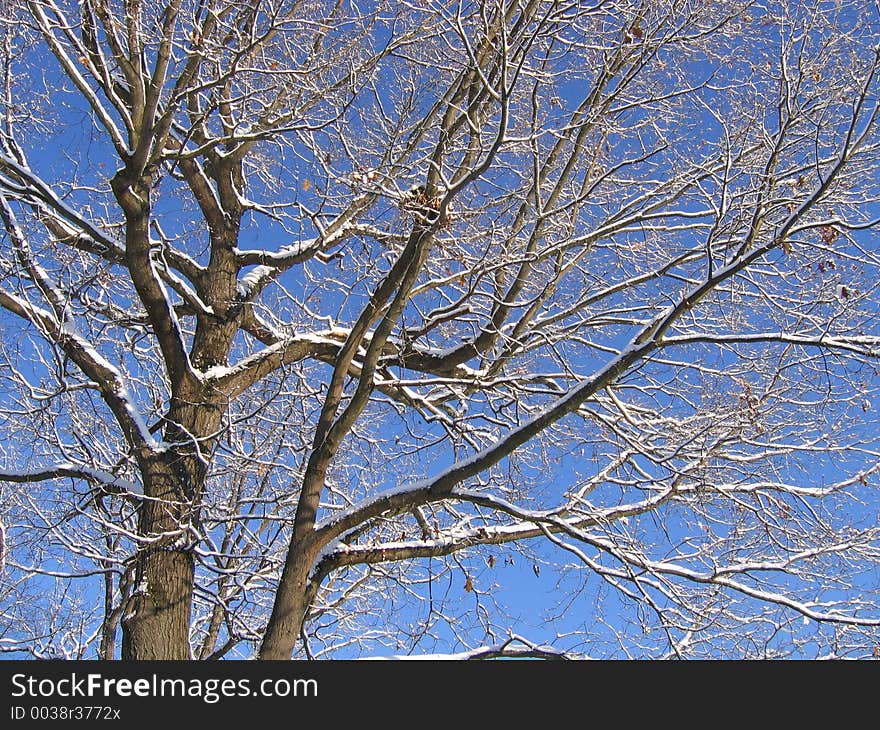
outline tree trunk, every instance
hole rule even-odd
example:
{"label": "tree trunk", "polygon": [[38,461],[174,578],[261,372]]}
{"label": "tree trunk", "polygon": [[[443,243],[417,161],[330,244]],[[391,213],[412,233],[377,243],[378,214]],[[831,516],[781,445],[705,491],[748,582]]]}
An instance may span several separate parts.
{"label": "tree trunk", "polygon": [[145,551],[138,558],[139,583],[135,593],[129,599],[123,625],[122,660],[187,660],[191,658],[189,639],[189,630],[192,592],[193,588],[193,563],[191,553],[180,550],[158,550]]}
{"label": "tree trunk", "polygon": [[126,605],[122,621],[123,632],[122,655],[123,660],[186,660],[191,658],[189,636],[191,607],[194,582],[194,566],[192,554],[186,547],[187,537],[179,533],[189,518],[185,492],[176,484],[171,468],[164,467],[145,472],[145,494],[151,497],[142,504],[138,533],[145,538],[153,538],[155,542],[142,546],[135,559],[135,585]]}

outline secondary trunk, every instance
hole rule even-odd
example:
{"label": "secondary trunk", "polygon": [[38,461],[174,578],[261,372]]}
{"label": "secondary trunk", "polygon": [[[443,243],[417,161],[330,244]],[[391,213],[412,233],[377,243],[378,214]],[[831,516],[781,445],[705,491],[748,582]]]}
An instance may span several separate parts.
{"label": "secondary trunk", "polygon": [[258,656],[262,660],[290,660],[297,639],[301,633],[309,601],[307,591],[309,574],[315,559],[315,551],[303,542],[295,542],[289,551],[280,581],[272,612]]}

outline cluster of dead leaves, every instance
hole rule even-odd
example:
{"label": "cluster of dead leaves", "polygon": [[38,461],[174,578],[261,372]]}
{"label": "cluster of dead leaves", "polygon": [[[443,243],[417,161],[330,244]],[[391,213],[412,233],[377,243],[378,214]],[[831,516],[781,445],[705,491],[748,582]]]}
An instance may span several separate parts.
{"label": "cluster of dead leaves", "polygon": [[829,245],[834,243],[840,235],[840,233],[835,227],[828,225],[830,226],[822,226],[819,231],[822,242]]}
{"label": "cluster of dead leaves", "polygon": [[625,32],[624,37],[624,41],[627,43],[631,43],[644,37],[644,32],[638,23],[636,23],[631,26],[629,30]]}

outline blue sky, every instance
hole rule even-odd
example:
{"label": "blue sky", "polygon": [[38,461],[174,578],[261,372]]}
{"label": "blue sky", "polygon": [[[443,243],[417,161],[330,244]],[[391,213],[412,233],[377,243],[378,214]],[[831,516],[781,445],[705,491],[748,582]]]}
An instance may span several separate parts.
{"label": "blue sky", "polygon": [[[653,456],[633,455],[586,497],[597,511],[635,502],[683,472],[707,486],[665,509],[604,524],[595,534],[642,547],[654,560],[703,569],[795,549],[785,541],[822,528],[871,530],[879,513],[875,485],[856,482],[837,498],[810,493],[877,465],[876,362],[779,344],[732,342],[724,345],[695,343],[665,350],[556,425],[546,438],[502,461],[483,487],[530,509],[549,509],[594,478],[627,449],[651,448]],[[712,264],[722,267],[760,178],[758,165],[734,160],[730,179],[718,171],[665,205],[664,218],[643,219],[595,242],[540,314],[550,323],[583,320],[572,336],[519,355],[512,364],[546,378],[508,398],[504,383],[457,406],[456,417],[476,428],[472,443],[413,413],[398,415],[391,400],[378,394],[330,485],[323,515],[379,492],[434,475],[491,443],[614,357],[640,326],[707,273],[707,260],[696,255],[667,274],[578,310],[580,300],[694,250],[719,222]],[[662,656],[671,643],[698,645],[713,623],[682,630],[672,593],[684,583],[670,576],[628,582],[629,597],[568,550],[535,539],[522,555],[510,546],[492,546],[405,566],[411,585],[380,574],[352,604],[362,622],[354,624],[344,609],[315,617],[313,649],[341,656],[458,650],[504,639],[507,630],[586,656]],[[668,97],[646,85],[633,94],[642,103],[609,117],[590,142],[607,168],[631,160],[582,202],[571,233],[561,226],[547,238],[585,235],[674,170],[743,148],[761,136],[757,122],[739,139],[724,140],[725,131],[745,122],[751,104],[768,137],[778,129],[778,111],[769,107],[780,62],[779,41],[799,35],[755,5],[737,33],[710,54],[670,46],[649,62],[659,89],[701,86],[697,92]],[[683,320],[675,334],[778,331],[878,335],[876,271],[876,232],[853,231],[826,245],[817,228],[794,235],[794,253],[771,251],[721,293],[702,302],[695,321]],[[434,102],[444,69],[413,70],[403,57],[388,61],[375,76],[378,99],[365,92],[340,124],[260,150],[263,168],[251,176],[247,197],[259,203],[282,191],[281,221],[257,212],[246,214],[238,248],[275,250],[316,236],[311,214],[352,196],[352,174],[379,165],[378,104],[400,98],[412,78],[429,94],[410,111],[414,120]],[[219,442],[209,499],[218,514],[205,553],[220,552],[230,490],[247,494],[234,518],[260,534],[238,533],[254,550],[276,539],[281,521],[292,517],[295,491],[329,366],[294,366],[235,404],[231,415],[254,414],[257,433],[235,432]],[[80,96],[67,89],[45,50],[37,46],[22,56],[30,67],[36,113],[46,116],[22,137],[32,168],[52,183],[66,204],[112,227],[120,221],[105,184],[119,164]],[[463,291],[455,275],[473,283],[475,308],[484,315],[493,300],[483,267],[504,257],[517,201],[504,198],[532,175],[529,147],[510,144],[494,167],[455,201],[458,219],[440,238],[424,278],[450,276],[449,283],[415,295],[402,314],[404,326],[417,327],[432,308],[454,301]],[[314,259],[282,275],[265,301],[265,316],[286,319],[293,333],[349,326],[395,260],[395,247],[357,235],[327,261]],[[808,657],[867,650],[838,644],[837,628],[807,621],[796,611],[767,611],[721,590],[691,596],[693,611],[717,609],[723,637],[703,650],[719,656],[787,654]],[[94,396],[71,391],[39,415],[36,398],[0,424],[0,453],[8,470],[47,460],[57,439],[78,459],[94,451],[97,462],[124,448],[114,429],[74,422]],[[3,484],[17,496],[8,535],[22,546],[15,561],[51,571],[70,568],[58,536],[42,543],[27,520],[51,522],[70,512],[69,489],[84,498],[88,486],[61,479],[42,488]],[[153,420],[163,411],[165,385],[148,332],[102,343],[104,355],[127,370],[135,403]],[[204,221],[178,181],[166,174],[154,211],[163,233],[199,262],[208,260]],[[560,56],[555,102],[540,112],[547,131],[535,144],[545,154],[555,138],[554,120],[565,120],[582,100],[595,70],[572,50]],[[815,99],[828,79],[796,64],[800,52],[826,74],[843,72],[867,61],[840,51],[822,33],[807,33],[783,55],[804,83],[804,99]],[[26,376],[51,382],[59,363],[32,330],[0,312],[4,348]],[[848,570],[876,617],[877,562],[866,553],[826,557],[831,579],[806,598],[818,609],[851,594],[833,580],[835,570]],[[385,168],[382,195],[369,213],[369,224],[403,236],[411,224],[391,194],[426,175],[425,155],[413,154],[398,171]],[[58,283],[130,307],[131,290],[112,285],[113,267],[55,260]],[[83,581],[58,618],[38,608],[39,622],[89,634],[100,616],[102,583],[97,577]],[[842,131],[838,123],[812,147],[799,137],[784,167],[793,200],[813,184],[811,155],[827,156]],[[839,192],[837,211],[816,211],[860,222],[880,214],[872,147],[864,156],[866,178],[857,190]],[[483,321],[471,313],[433,331],[424,341],[438,351],[474,335]],[[842,37],[867,18],[846,53],[866,49],[878,19],[863,8],[837,16]],[[410,517],[375,528],[375,540],[416,539],[419,527]],[[241,593],[242,616],[272,592],[272,571]],[[713,448],[728,434],[740,439],[699,470],[694,465],[694,443]],[[806,101],[802,118],[818,127],[851,104],[849,97],[816,112]],[[758,570],[746,580],[751,589],[793,586],[779,572]],[[399,367],[390,371],[424,394],[446,386]],[[439,517],[447,525],[477,523],[478,508],[464,505]],[[26,589],[32,595],[62,590],[52,576],[32,576]],[[795,488],[739,495],[733,488],[764,480]],[[610,554],[581,545],[587,558],[608,569],[619,567]],[[100,547],[118,558],[132,548],[124,536]],[[735,202],[726,215],[709,215],[726,190]],[[0,385],[0,404],[15,409],[17,393]],[[260,347],[242,337],[233,353],[237,359]],[[764,451],[766,470],[750,472],[749,459]],[[309,144],[326,146],[333,160],[317,160]],[[100,531],[78,516],[85,535],[97,541]],[[111,508],[119,521],[132,510],[122,500]],[[650,615],[668,610],[671,623],[663,629]],[[38,236],[39,254],[52,261],[51,245]],[[233,655],[249,656],[255,643],[245,640]],[[775,528],[771,542],[761,543],[762,524]],[[23,424],[42,431],[37,441],[24,436]],[[331,598],[349,586],[343,580],[327,588]],[[50,508],[44,519],[26,511],[42,504]],[[735,614],[753,610],[737,633]],[[740,545],[725,542],[736,529],[743,530]],[[87,559],[74,559],[76,569],[95,569]],[[200,573],[207,587],[221,572]],[[362,151],[343,148],[347,141],[363,142]],[[339,643],[320,637],[341,630]],[[657,152],[634,162],[646,148]]]}

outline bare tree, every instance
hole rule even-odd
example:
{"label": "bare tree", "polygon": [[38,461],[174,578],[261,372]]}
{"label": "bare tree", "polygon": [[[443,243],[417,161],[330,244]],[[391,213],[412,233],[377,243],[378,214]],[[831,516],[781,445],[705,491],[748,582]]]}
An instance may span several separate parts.
{"label": "bare tree", "polygon": [[[878,600],[878,285],[880,21],[875,3],[512,0],[350,3],[343,0],[30,0],[5,4],[0,166],[2,382],[0,389],[0,519],[6,525],[0,649],[40,656],[165,659],[326,657],[441,652],[463,656],[763,657],[869,656],[880,643]],[[535,585],[545,593],[545,628],[532,619]]]}

